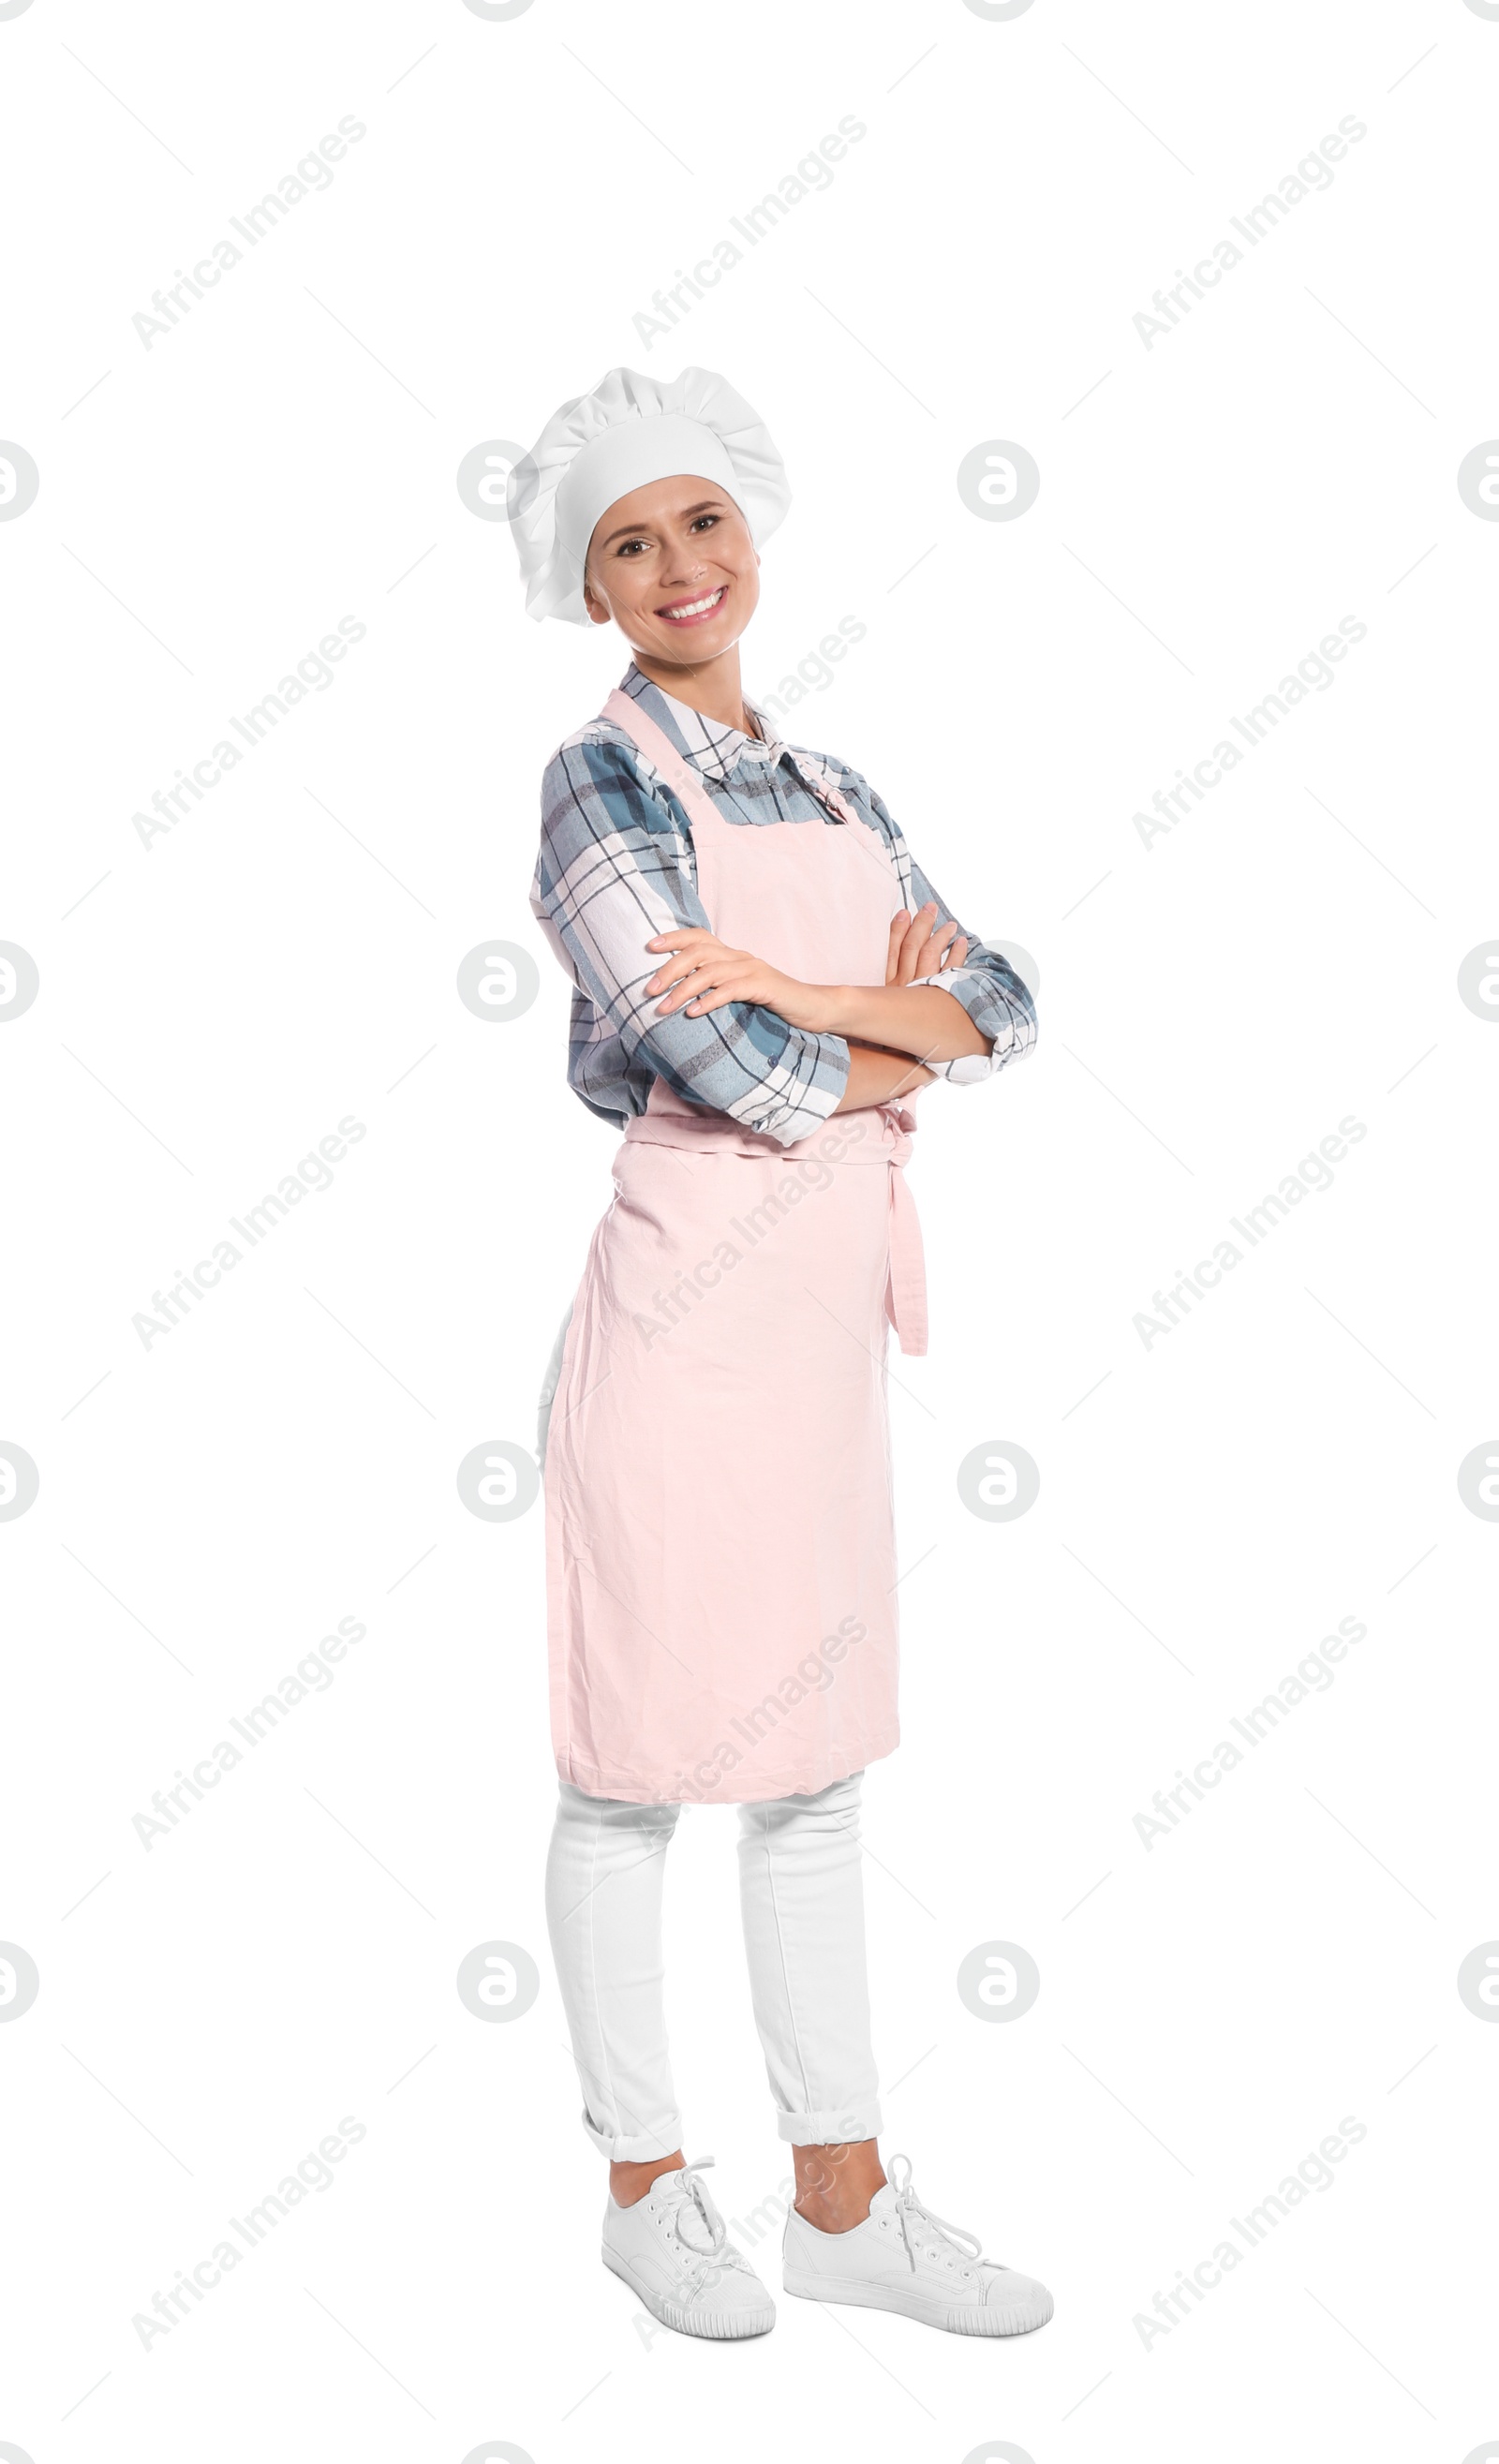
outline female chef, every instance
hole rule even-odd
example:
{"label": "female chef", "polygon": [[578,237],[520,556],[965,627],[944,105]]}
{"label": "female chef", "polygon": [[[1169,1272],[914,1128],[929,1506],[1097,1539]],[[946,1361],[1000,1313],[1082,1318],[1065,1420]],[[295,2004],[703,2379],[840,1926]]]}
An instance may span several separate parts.
{"label": "female chef", "polygon": [[532,615],[618,627],[633,658],[600,715],[563,741],[546,769],[533,909],[573,985],[568,1081],[588,1108],[622,1130],[611,1204],[597,1227],[542,1397],[551,1705],[561,1800],[547,1871],[547,1918],[592,2141],[611,2167],[602,2255],[655,2317],[682,2333],[728,2340],[764,2332],[775,2309],[684,2151],[662,2013],[661,1900],[664,1856],[683,1802],[738,1805],[742,1914],[755,2016],[798,2190],[784,2229],[784,2289],[814,2299],[893,2309],[949,2331],[998,2337],[1034,2329],[1052,2316],[1046,2287],[996,2263],[916,2199],[905,2158],[880,2164],[860,1876],[859,1796],[864,1767],[897,1745],[896,1592],[885,1364],[888,1325],[908,1353],[926,1350],[921,1240],[905,1177],[916,1090],[936,1077],[975,1084],[1025,1053],[1035,1037],[1031,996],[1003,957],[959,929],[912,861],[900,827],[857,770],[786,743],[741,687],[738,645],[758,603],[760,553],[789,502],[783,465],[757,413],[717,375],[693,367],[666,382],[620,368],[557,412],[510,478],[509,512]]}

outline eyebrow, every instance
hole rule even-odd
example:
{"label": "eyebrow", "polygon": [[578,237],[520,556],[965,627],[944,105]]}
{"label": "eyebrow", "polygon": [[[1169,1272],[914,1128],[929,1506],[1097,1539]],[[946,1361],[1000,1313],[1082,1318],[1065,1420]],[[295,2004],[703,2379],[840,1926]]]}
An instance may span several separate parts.
{"label": "eyebrow", "polygon": [[[620,538],[636,536],[650,527],[650,522],[637,522],[620,527],[606,535],[601,544],[601,552]],[[704,511],[719,509],[725,500],[716,495],[684,509],[680,518],[692,519]]]}

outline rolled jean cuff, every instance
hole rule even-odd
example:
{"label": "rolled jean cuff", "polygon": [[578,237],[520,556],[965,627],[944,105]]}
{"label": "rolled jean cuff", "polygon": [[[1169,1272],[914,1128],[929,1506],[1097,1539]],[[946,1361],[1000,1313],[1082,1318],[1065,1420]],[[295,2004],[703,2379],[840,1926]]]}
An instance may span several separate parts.
{"label": "rolled jean cuff", "polygon": [[862,2107],[827,2109],[806,2113],[780,2112],[777,2118],[778,2133],[783,2141],[801,2145],[836,2145],[854,2144],[877,2137],[883,2125],[878,2101],[873,2101]]}
{"label": "rolled jean cuff", "polygon": [[592,2145],[612,2163],[633,2163],[648,2162],[674,2153],[681,2145],[681,2127],[679,2118],[672,2115],[657,2130],[631,2134],[612,2134],[598,2127],[584,2107],[582,2116],[583,2126]]}

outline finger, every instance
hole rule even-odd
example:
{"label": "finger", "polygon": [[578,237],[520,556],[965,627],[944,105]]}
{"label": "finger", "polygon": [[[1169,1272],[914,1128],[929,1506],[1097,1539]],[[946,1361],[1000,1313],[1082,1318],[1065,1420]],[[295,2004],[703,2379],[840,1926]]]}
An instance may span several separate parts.
{"label": "finger", "polygon": [[928,902],[909,918],[897,966],[896,981],[902,985],[910,984],[915,975],[918,957],[928,938],[937,912],[934,902]]}
{"label": "finger", "polygon": [[[699,928],[686,928],[679,932],[655,935],[644,946],[653,955],[666,950],[672,959],[696,957],[723,946],[715,936]],[[669,966],[664,963],[657,971],[663,978],[669,974]]]}
{"label": "finger", "polygon": [[694,966],[709,962],[722,952],[724,946],[712,935],[694,930],[690,939],[684,935],[680,946],[673,948],[672,954],[656,971],[644,989],[649,994],[658,991],[679,979]]}
{"label": "finger", "polygon": [[895,946],[895,972],[890,979],[894,983],[909,983],[915,973],[915,957],[920,942],[927,938],[927,930],[920,914],[907,914],[900,930],[900,939]]}
{"label": "finger", "polygon": [[683,925],[651,936],[644,946],[650,951],[666,949],[676,950],[685,949],[696,943],[713,941],[715,937],[709,929]]}
{"label": "finger", "polygon": [[688,1016],[703,1016],[743,997],[743,980],[746,969],[713,969],[710,980],[699,988],[687,1004],[684,1014]]}
{"label": "finger", "polygon": [[658,1017],[681,1009],[686,1015],[699,1015],[739,996],[739,987],[748,970],[754,966],[754,959],[727,957],[715,959],[705,957],[656,1008]]}
{"label": "finger", "polygon": [[644,988],[647,996],[665,992],[680,982],[693,972],[695,962],[688,957],[679,962],[674,961],[657,971]]}
{"label": "finger", "polygon": [[705,990],[710,979],[708,972],[702,967],[694,967],[672,986],[666,997],[656,1003],[657,1016],[667,1015],[680,1009]]}
{"label": "finger", "polygon": [[950,920],[932,934],[919,958],[916,970],[917,977],[923,979],[943,971],[949,965],[955,962],[950,954],[957,941],[957,926]]}

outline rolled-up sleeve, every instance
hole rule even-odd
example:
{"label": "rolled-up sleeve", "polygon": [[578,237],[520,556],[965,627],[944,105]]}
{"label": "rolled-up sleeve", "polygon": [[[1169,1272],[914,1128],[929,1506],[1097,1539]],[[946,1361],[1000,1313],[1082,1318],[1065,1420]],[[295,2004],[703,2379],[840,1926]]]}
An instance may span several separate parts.
{"label": "rolled-up sleeve", "polygon": [[684,1102],[727,1115],[784,1146],[816,1131],[838,1107],[850,1062],[844,1039],[797,1029],[761,1005],[735,1001],[695,1018],[678,1010],[663,1018],[644,987],[663,962],[647,941],[682,925],[712,929],[696,890],[687,819],[664,786],[643,780],[633,752],[603,734],[571,739],[554,755],[543,779],[540,850],[531,892],[532,911],[574,987],[568,1081],[589,1108],[618,1125],[643,1110],[651,1078],[659,1076]]}
{"label": "rolled-up sleeve", "polygon": [[1001,953],[968,931],[911,856],[902,832],[878,796],[860,780],[871,809],[893,849],[911,913],[932,901],[943,921],[955,921],[968,945],[963,964],[923,980],[953,995],[989,1044],[988,1051],[924,1065],[955,1085],[978,1084],[1023,1057],[1034,1046],[1037,1031],[1035,1004],[1031,991]]}

